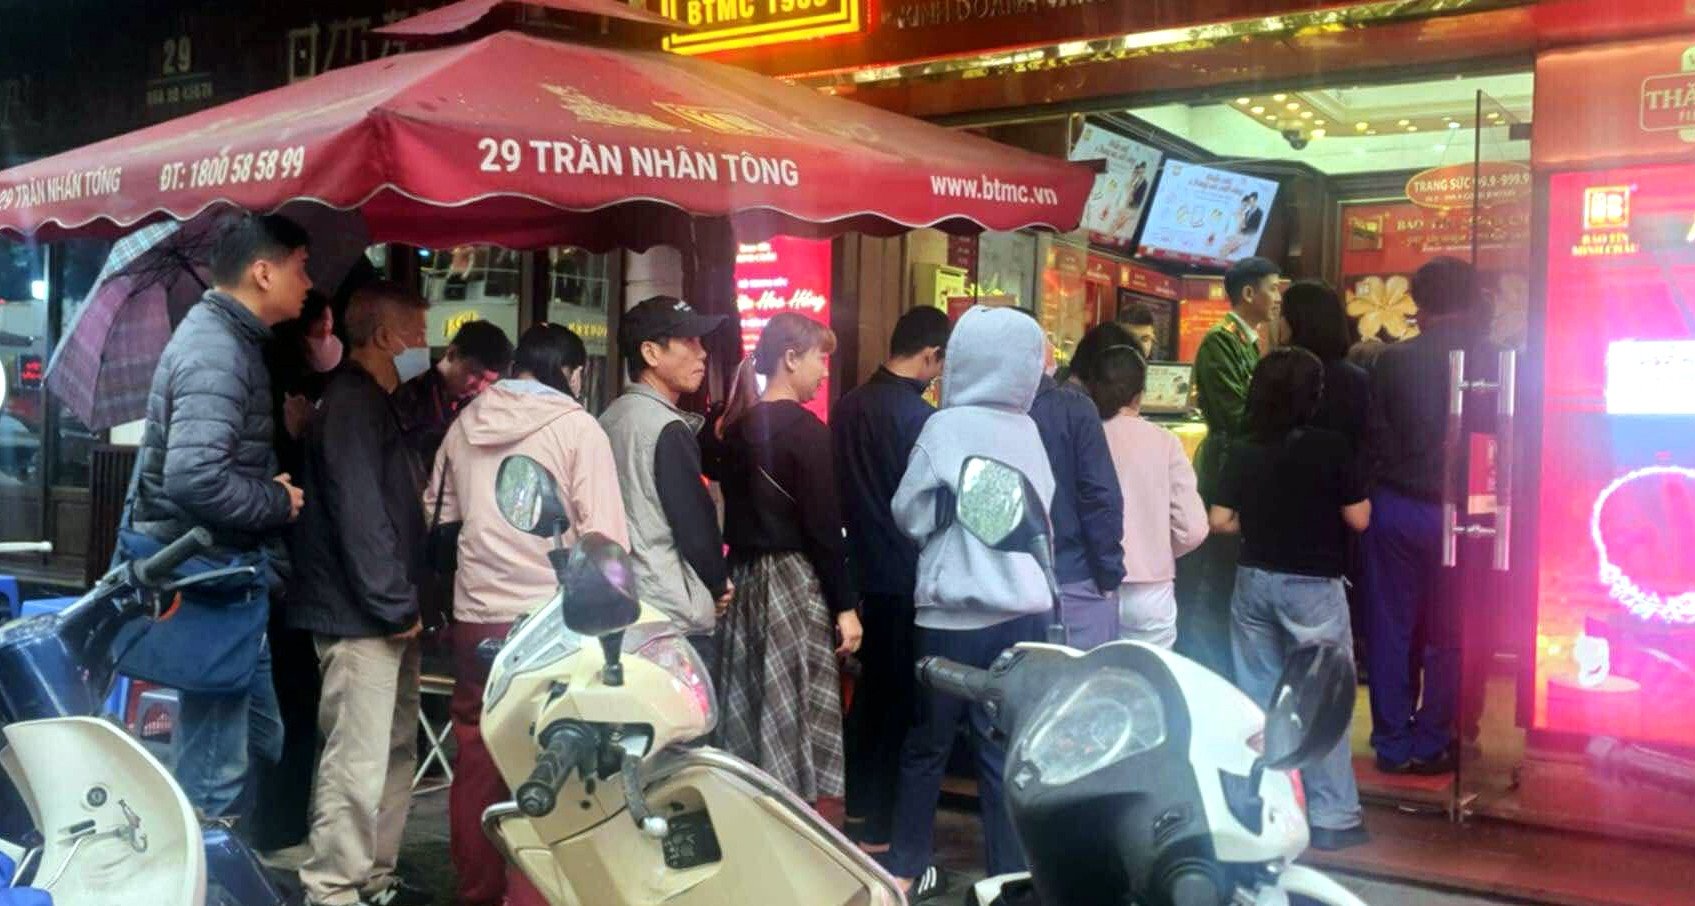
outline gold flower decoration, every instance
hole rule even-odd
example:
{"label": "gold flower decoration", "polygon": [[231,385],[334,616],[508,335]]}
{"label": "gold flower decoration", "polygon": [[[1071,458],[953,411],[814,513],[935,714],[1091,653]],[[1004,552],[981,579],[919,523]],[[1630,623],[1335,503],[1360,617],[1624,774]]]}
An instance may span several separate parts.
{"label": "gold flower decoration", "polygon": [[1418,335],[1419,330],[1413,319],[1419,310],[1410,293],[1409,280],[1404,276],[1396,275],[1388,278],[1373,276],[1362,279],[1347,294],[1347,314],[1357,320],[1358,331],[1361,338],[1371,338],[1383,333],[1393,340],[1409,339]]}

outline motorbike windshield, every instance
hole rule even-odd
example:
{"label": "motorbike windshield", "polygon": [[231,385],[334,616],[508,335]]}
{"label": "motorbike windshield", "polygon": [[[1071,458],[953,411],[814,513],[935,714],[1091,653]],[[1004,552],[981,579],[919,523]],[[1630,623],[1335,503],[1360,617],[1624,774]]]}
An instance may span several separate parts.
{"label": "motorbike windshield", "polygon": [[1059,787],[1120,761],[1159,746],[1166,738],[1165,708],[1155,689],[1138,673],[1118,668],[1107,668],[1091,675],[1075,686],[1061,686],[1048,694],[1036,713],[1041,715],[1018,740],[1013,751],[1013,763],[1033,767],[1043,785]]}

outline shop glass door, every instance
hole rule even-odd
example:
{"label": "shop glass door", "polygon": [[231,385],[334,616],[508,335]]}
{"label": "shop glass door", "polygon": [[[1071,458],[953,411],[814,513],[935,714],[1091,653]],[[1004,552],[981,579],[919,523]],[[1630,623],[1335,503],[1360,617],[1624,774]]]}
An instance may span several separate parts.
{"label": "shop glass door", "polygon": [[1470,194],[1471,257],[1479,273],[1487,308],[1477,324],[1478,340],[1466,354],[1463,378],[1472,385],[1463,395],[1455,479],[1448,501],[1457,508],[1456,524],[1477,529],[1455,540],[1455,566],[1451,569],[1461,652],[1456,735],[1457,778],[1454,789],[1456,814],[1509,805],[1526,742],[1517,711],[1519,670],[1528,654],[1521,616],[1512,606],[1510,549],[1514,527],[1513,470],[1515,452],[1523,443],[1517,404],[1518,365],[1525,346],[1528,315],[1532,184],[1528,142],[1513,111],[1484,92],[1478,92],[1475,116],[1475,155]]}

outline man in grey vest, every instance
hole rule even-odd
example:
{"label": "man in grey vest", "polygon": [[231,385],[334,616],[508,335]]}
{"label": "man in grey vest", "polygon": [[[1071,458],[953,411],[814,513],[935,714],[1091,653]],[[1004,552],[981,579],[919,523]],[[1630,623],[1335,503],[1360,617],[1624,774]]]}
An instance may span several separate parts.
{"label": "man in grey vest", "polygon": [[716,669],[715,622],[733,594],[716,508],[703,482],[698,434],[703,417],[677,408],[680,397],[698,390],[706,376],[706,352],[700,338],[722,327],[725,317],[700,315],[684,301],[667,295],[648,298],[624,313],[619,324],[619,346],[632,384],[600,417],[616,458],[641,599],[665,612],[686,635],[711,669]]}

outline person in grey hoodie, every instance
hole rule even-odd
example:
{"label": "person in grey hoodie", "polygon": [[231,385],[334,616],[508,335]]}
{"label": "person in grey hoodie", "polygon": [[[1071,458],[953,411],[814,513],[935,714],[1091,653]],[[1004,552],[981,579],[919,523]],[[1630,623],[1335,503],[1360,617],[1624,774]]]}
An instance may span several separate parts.
{"label": "person in grey hoodie", "polygon": [[[1037,561],[1029,554],[996,552],[971,535],[948,511],[964,461],[974,455],[991,457],[1024,472],[1046,508],[1052,504],[1055,482],[1038,428],[1028,413],[1043,374],[1045,339],[1037,322],[1016,311],[976,306],[963,315],[950,336],[945,357],[942,408],[925,423],[892,504],[896,523],[922,547],[915,595],[918,657],[935,655],[985,669],[1005,649],[1019,642],[1042,640],[1052,615],[1048,584]],[[990,720],[982,708],[943,694],[926,693],[920,717],[903,743],[891,849],[883,857],[884,865],[907,886],[910,901],[938,892],[943,880],[931,863],[934,818],[943,772],[959,726],[968,719],[976,746],[988,873],[993,875],[1021,870],[1024,862],[1004,805],[1002,784],[1005,750],[992,736]]]}

